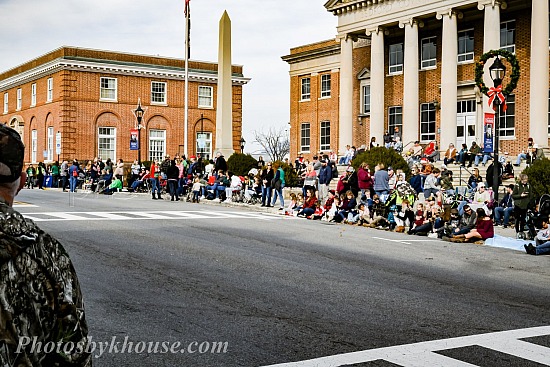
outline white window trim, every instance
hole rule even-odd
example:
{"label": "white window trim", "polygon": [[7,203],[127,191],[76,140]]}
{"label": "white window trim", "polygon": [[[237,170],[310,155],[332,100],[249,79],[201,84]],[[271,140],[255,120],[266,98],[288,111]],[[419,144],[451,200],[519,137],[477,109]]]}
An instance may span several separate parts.
{"label": "white window trim", "polygon": [[3,109],[3,113],[6,114],[8,113],[9,109],[9,95],[6,91],[6,93],[4,93],[4,97],[3,102],[4,100]]}
{"label": "white window trim", "polygon": [[31,133],[31,163],[36,163],[37,159],[37,153],[38,137],[37,130],[32,130]]}
{"label": "white window trim", "polygon": [[[331,98],[332,94],[332,78],[331,74],[327,74],[321,74],[320,79],[320,88],[321,86],[320,94],[320,98],[318,99],[326,99]],[[323,77],[324,77],[327,76],[329,77],[329,81],[330,87],[328,90],[323,91]],[[328,95],[323,96],[323,93],[327,93],[328,91]]]}
{"label": "white window trim", "polygon": [[[389,56],[388,63],[388,75],[391,76],[403,74],[404,70],[404,43],[400,42],[398,43],[390,44],[388,50],[389,54],[387,55]],[[403,60],[401,64],[392,65],[390,64],[391,56],[391,46],[395,45],[399,45],[401,43],[402,47]],[[402,70],[391,71],[392,67],[395,68],[400,66]]]}
{"label": "white window trim", "polygon": [[395,108],[401,108],[401,114],[400,112],[401,118],[401,124],[399,125],[395,125],[393,126],[398,126],[400,127],[400,131],[402,131],[403,125],[403,106],[401,105],[394,105],[392,106],[388,106],[388,110],[387,108],[388,114],[388,121],[387,119],[388,125],[388,129],[390,129],[390,116],[392,116],[390,113],[390,109]]}
{"label": "white window trim", "polygon": [[[364,91],[364,87],[369,86],[370,88],[370,81],[361,81],[360,86],[360,116],[370,116],[370,110],[369,112],[365,112],[364,107],[364,96],[365,98]],[[369,105],[372,105],[370,102]]]}
{"label": "white window trim", "polygon": [[32,83],[34,84],[31,84],[31,102],[30,107],[35,107],[36,105],[36,83]]}
{"label": "white window trim", "polygon": [[[437,138],[437,116],[435,116],[435,120],[433,121],[435,124],[435,129],[433,133],[434,137],[433,139],[422,139],[422,124],[429,124],[429,121],[425,122],[422,121],[422,105],[433,105],[433,110],[436,114],[437,112],[435,106],[432,102],[429,102],[425,103],[421,103],[420,106],[420,117],[419,121],[420,125],[419,134],[419,141],[422,143],[428,143],[436,140]],[[429,134],[425,134],[423,135],[427,135]]]}
{"label": "white window trim", "polygon": [[53,100],[53,78],[48,78],[47,81],[47,95],[46,102],[52,102]]}
{"label": "white window trim", "polygon": [[[331,148],[331,133],[330,135],[331,124],[329,120],[322,120],[324,121],[320,121],[319,128],[319,150],[324,152],[325,151],[329,151]],[[329,125],[329,132],[328,136],[329,142],[328,147],[325,143],[325,145],[322,144],[322,136],[323,138],[322,131],[323,127],[322,126],[323,123],[328,123]],[[311,143],[311,138],[310,141]]]}
{"label": "white window trim", "polygon": [[[212,158],[213,150],[212,141],[213,133],[210,131],[197,131],[195,135],[196,141],[196,149],[195,149],[197,154],[200,153],[202,154],[202,157],[206,157],[207,154],[210,158]],[[208,151],[202,151],[204,150],[199,151],[198,142],[198,135],[200,134],[205,134],[210,137],[204,141],[206,142],[210,142],[209,147],[210,147]]]}
{"label": "white window trim", "polygon": [[[311,77],[304,77],[300,79],[300,102],[309,101],[311,101]],[[303,84],[305,79],[309,79],[309,96],[306,98],[304,98],[305,95],[302,90],[303,88]]]}
{"label": "white window trim", "polygon": [[20,111],[22,108],[22,88],[18,88],[16,91],[16,111]]}
{"label": "white window trim", "polygon": [[[148,155],[149,160],[153,160],[152,153],[153,153],[151,141],[158,141],[162,142],[162,152],[161,152],[159,160],[162,160],[163,158],[167,153],[166,147],[166,143],[167,135],[166,130],[158,129],[151,129],[148,134],[149,140],[148,138],[149,157]],[[151,134],[153,132],[161,132],[163,133],[161,138],[159,137],[152,137]]]}
{"label": "white window trim", "polygon": [[[515,55],[516,51],[517,33],[517,24],[516,19],[510,19],[512,20],[502,21],[500,22],[499,31],[499,45],[501,40],[500,37],[500,27],[504,24],[513,22],[516,23],[516,27],[514,29],[514,38],[513,50],[515,51],[511,52]],[[509,46],[505,46],[506,49],[512,47],[512,45],[507,45]],[[503,47],[499,47],[499,49],[503,49]]]}
{"label": "white window trim", "polygon": [[[159,105],[166,106],[167,104],[167,82],[151,81],[151,104],[154,105]],[[162,102],[154,101],[153,100],[153,92],[154,94],[153,87],[153,83],[162,84],[164,85],[163,100]],[[159,92],[154,92],[157,93]]]}
{"label": "white window trim", "polygon": [[[97,153],[99,157],[100,155],[100,150],[99,145],[101,136],[105,136],[112,137],[114,140],[114,155],[113,153],[114,158],[112,158],[113,161],[116,160],[117,154],[117,129],[116,127],[108,126],[98,126],[97,129],[97,145],[98,151]],[[111,135],[101,135],[99,134],[99,130],[103,128],[106,129],[113,129],[114,133]]]}
{"label": "white window trim", "polygon": [[[463,54],[459,53],[457,53],[457,64],[459,65],[470,64],[475,62],[475,37],[474,39],[474,51]],[[459,61],[458,58],[459,56],[464,55],[470,55],[468,54],[472,54],[472,60]],[[468,29],[464,29],[457,32],[457,47],[458,45],[459,37],[460,33],[464,32],[475,31],[475,29],[474,28],[470,28]]]}
{"label": "white window trim", "polygon": [[54,131],[52,126],[48,126],[50,127],[47,127],[47,161],[53,161],[54,149]]}
{"label": "white window trim", "polygon": [[[420,43],[421,47],[420,46],[421,55],[420,60],[421,70],[427,70],[436,69],[437,67],[437,36],[429,36],[431,37],[426,37],[421,39]],[[433,39],[431,38],[435,39],[435,42],[436,54],[435,58],[431,59],[424,60],[423,57],[423,53],[422,42],[425,40]],[[433,65],[423,66],[421,65],[425,62],[430,62],[434,61],[436,63]]]}
{"label": "white window trim", "polygon": [[[311,150],[311,123],[305,122],[301,123],[300,123],[299,129],[300,127],[300,137],[299,135],[300,142],[299,140],[300,151],[304,153],[309,153]],[[306,124],[309,125],[309,134],[308,138],[309,140],[309,144],[308,148],[310,148],[306,150],[302,149],[305,147],[302,144],[302,140],[303,136],[302,135],[303,131],[302,127]]]}
{"label": "white window trim", "polygon": [[[113,77],[100,77],[100,90],[99,92],[100,98],[99,100],[103,102],[117,102],[118,98],[118,79]],[[103,88],[102,89],[101,83],[103,79],[115,80],[113,81],[115,82],[114,89],[114,98],[103,98],[101,97]]]}
{"label": "white window trim", "polygon": [[[209,109],[213,109],[213,105],[214,105],[213,101],[214,97],[213,92],[213,87],[209,86],[199,85],[198,88],[198,99],[197,104],[198,102],[198,108]],[[210,105],[204,105],[200,104],[201,98],[200,92],[201,88],[207,88],[210,90],[210,94],[209,98],[210,102]],[[205,97],[203,96],[203,98],[207,98]]]}

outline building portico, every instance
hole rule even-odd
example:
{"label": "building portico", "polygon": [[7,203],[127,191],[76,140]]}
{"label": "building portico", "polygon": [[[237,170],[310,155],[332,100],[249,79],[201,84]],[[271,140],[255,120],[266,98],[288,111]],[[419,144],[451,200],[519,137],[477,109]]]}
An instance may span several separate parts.
{"label": "building portico", "polygon": [[[502,48],[514,52],[520,62],[521,76],[517,89],[508,99],[509,110],[499,118],[502,150],[518,153],[525,148],[528,137],[532,136],[540,146],[548,146],[549,54],[549,38],[548,1],[492,0],[386,0],[355,1],[330,0],[324,6],[338,18],[337,35],[340,45],[340,70],[339,121],[332,124],[340,130],[338,143],[330,147],[341,152],[347,143],[358,146],[367,143],[374,136],[379,143],[384,133],[398,125],[401,129],[404,146],[416,140],[426,143],[435,140],[441,149],[446,149],[449,144],[482,142],[484,113],[493,113],[475,83],[475,63],[485,51]],[[368,69],[370,78],[359,80],[357,76],[362,69]],[[286,59],[291,65],[301,62],[299,53],[294,53],[292,60]],[[291,122],[296,124],[296,131],[300,130],[300,119]],[[491,80],[485,80],[486,85],[492,85]]]}

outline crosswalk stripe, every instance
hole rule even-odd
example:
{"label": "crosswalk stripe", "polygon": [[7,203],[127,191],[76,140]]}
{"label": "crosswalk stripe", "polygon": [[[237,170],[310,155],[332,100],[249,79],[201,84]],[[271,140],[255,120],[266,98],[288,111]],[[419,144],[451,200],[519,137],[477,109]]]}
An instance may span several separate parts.
{"label": "crosswalk stripe", "polygon": [[254,216],[245,215],[248,213],[228,212],[202,211],[151,211],[149,212],[48,212],[22,213],[25,217],[36,222],[63,221],[76,221],[121,220],[170,220],[193,219],[252,219],[273,220],[278,218],[260,215]]}
{"label": "crosswalk stripe", "polygon": [[291,362],[271,365],[264,367],[338,367],[382,360],[406,367],[415,367],[434,366],[448,367],[477,366],[432,352],[456,349],[472,346],[479,346],[503,353],[550,366],[550,348],[523,341],[519,339],[550,335],[550,326],[537,327],[490,333],[430,341],[354,352],[295,362]]}

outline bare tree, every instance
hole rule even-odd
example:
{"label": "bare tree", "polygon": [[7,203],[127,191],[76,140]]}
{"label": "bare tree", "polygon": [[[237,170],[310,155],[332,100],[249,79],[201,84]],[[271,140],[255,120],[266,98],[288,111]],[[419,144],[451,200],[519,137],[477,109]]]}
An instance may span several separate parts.
{"label": "bare tree", "polygon": [[271,126],[267,131],[262,130],[258,131],[258,130],[252,131],[256,142],[262,146],[269,156],[272,161],[283,160],[286,155],[290,152],[290,142],[287,133],[284,128],[277,129]]}

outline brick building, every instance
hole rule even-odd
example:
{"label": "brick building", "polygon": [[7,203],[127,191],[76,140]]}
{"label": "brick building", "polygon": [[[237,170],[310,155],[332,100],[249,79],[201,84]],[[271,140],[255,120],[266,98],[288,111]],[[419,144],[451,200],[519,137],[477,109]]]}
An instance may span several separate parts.
{"label": "brick building", "polygon": [[[520,63],[521,77],[513,95],[507,96],[508,110],[499,118],[500,150],[516,154],[526,147],[528,136],[541,146],[548,146],[549,118],[549,5],[547,0],[370,0],[329,0],[324,6],[338,18],[337,35],[335,39],[294,48],[282,59],[290,64],[291,138],[291,156],[331,150],[342,152],[346,144],[368,145],[372,136],[380,143],[384,132],[400,126],[404,145],[419,140],[425,144],[434,140],[444,150],[449,143],[470,145],[473,140],[482,143],[484,115],[493,112],[475,84],[475,64],[484,52],[494,49],[505,49],[514,52]],[[485,68],[485,85],[492,87],[489,71]],[[511,74],[511,66],[505,61],[507,76]],[[510,81],[508,76],[504,80],[504,86]]]}
{"label": "brick building", "polygon": [[[58,159],[57,143],[61,142],[59,159],[91,159],[96,156],[114,159],[122,158],[125,162],[137,159],[137,151],[130,151],[130,131],[138,126],[133,112],[139,100],[146,111],[141,124],[141,160],[161,159],[166,154],[184,153],[184,61],[178,59],[69,47],[63,47],[0,74],[0,95],[2,99],[0,122],[12,126],[20,132],[26,147],[26,162],[53,161]],[[217,89],[217,63],[190,60],[189,65],[188,153],[212,156],[215,145]],[[242,119],[242,87],[250,80],[243,76],[243,66],[232,65],[233,95],[233,146],[236,151],[240,150]],[[200,133],[205,142],[198,144],[197,137]]]}

